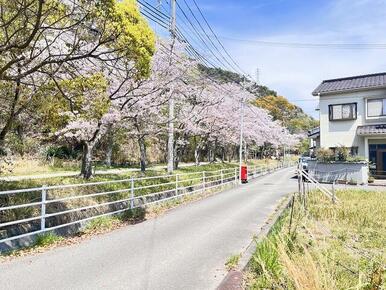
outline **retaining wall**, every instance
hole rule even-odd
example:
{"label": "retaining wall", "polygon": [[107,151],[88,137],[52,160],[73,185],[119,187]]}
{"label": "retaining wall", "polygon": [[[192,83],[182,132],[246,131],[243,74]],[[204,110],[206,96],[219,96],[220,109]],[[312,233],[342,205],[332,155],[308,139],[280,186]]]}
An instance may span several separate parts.
{"label": "retaining wall", "polygon": [[330,162],[332,163],[319,162],[315,160],[310,160],[312,161],[308,161],[308,171],[314,178],[320,182],[327,183],[333,183],[334,181],[337,183],[350,183],[363,185],[368,183],[369,173],[368,162]]}

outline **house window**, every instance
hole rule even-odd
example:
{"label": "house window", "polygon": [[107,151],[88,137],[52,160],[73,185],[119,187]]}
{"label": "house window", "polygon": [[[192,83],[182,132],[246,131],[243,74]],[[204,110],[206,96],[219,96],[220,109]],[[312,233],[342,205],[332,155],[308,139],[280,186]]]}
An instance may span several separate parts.
{"label": "house window", "polygon": [[377,117],[386,116],[386,98],[382,98],[384,99],[371,99],[367,100],[367,116],[370,117]]}
{"label": "house window", "polygon": [[351,147],[350,150],[350,155],[353,156],[358,156],[358,147]]}
{"label": "house window", "polygon": [[345,104],[329,105],[329,117],[330,121],[343,120],[353,120],[357,119],[357,103],[348,103],[350,104]]}

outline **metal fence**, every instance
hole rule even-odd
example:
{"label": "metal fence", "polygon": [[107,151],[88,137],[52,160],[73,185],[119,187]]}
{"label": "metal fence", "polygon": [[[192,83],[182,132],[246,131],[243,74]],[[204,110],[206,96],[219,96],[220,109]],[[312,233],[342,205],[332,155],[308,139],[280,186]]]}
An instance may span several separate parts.
{"label": "metal fence", "polygon": [[[119,214],[130,210],[160,203],[232,184],[237,185],[239,181],[239,168],[211,171],[196,172],[180,174],[157,176],[89,183],[51,186],[45,186],[34,188],[4,191],[0,191],[0,243],[8,242],[25,237],[80,224],[101,217]],[[252,179],[281,168],[293,166],[292,162],[275,166],[252,167],[247,176]]]}

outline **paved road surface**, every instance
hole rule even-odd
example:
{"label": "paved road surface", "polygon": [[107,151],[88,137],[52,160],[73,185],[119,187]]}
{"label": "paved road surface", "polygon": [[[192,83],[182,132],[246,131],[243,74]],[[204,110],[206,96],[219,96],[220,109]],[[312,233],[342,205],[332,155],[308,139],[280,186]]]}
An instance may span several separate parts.
{"label": "paved road surface", "polygon": [[153,219],[100,236],[95,237],[80,244],[56,249],[36,256],[20,258],[0,265],[0,289],[7,289],[168,289],[215,289],[226,273],[224,264],[231,255],[239,253],[246,249],[252,238],[262,224],[274,209],[278,201],[287,193],[295,191],[297,187],[296,180],[291,178],[295,169],[289,168],[258,179],[248,184],[173,210],[157,219]]}

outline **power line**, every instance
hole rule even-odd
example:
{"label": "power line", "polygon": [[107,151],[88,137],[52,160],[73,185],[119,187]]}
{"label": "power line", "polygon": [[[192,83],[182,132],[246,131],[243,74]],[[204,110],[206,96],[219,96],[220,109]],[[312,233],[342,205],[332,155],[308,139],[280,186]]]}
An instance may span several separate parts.
{"label": "power line", "polygon": [[[169,27],[170,17],[144,0],[138,0],[142,8],[141,13],[150,20],[158,24],[167,30]],[[193,58],[207,66],[218,67],[213,62],[209,60],[203,55],[195,49],[191,43],[178,27],[176,27],[176,34],[177,40],[187,45],[185,48],[187,51]],[[218,81],[211,78],[212,73],[206,72],[206,77],[212,81],[217,85]],[[225,89],[221,86],[215,86],[219,89],[223,90]],[[236,79],[229,77],[229,80],[233,81],[237,81]],[[212,75],[215,76],[216,73],[213,73]],[[193,24],[192,26],[194,29],[195,27]],[[188,17],[185,18],[189,21]],[[197,31],[196,29],[196,33],[200,33]],[[204,41],[205,45],[207,43]]]}
{"label": "power line", "polygon": [[219,67],[226,67],[226,65],[220,60],[207,43],[203,38],[203,37],[196,26],[190,19],[185,12],[178,2],[177,1],[177,6],[180,11],[185,18],[193,29],[195,33],[199,38],[208,50],[214,57],[217,61],[218,64],[220,64]]}
{"label": "power line", "polygon": [[[167,30],[169,29],[170,21],[170,17],[153,6],[146,1],[138,0],[142,8],[141,12],[145,17],[164,28]],[[178,40],[186,45],[186,49],[189,54],[193,57],[207,66],[217,67],[217,65],[210,61],[196,50],[190,42],[180,30],[177,26],[176,29],[176,35]]]}
{"label": "power line", "polygon": [[[227,58],[225,58],[221,51],[219,49],[214,43],[213,41],[209,36],[203,26],[194,13],[191,8],[186,1],[187,0],[183,0],[190,13],[199,26],[199,27],[209,41],[213,48],[218,52],[221,57],[228,65],[231,69],[232,70],[238,71],[238,70],[234,65],[229,62]],[[194,2],[197,8],[200,12],[202,17],[208,26],[209,26],[209,24],[204,17],[196,2]]]}
{"label": "power line", "polygon": [[[189,22],[188,29],[200,38],[201,42],[197,42],[200,44],[203,44],[217,60],[217,63],[210,60],[197,50],[192,44],[188,37],[183,33],[179,27],[176,27],[176,32],[177,40],[185,44],[185,48],[189,55],[205,65],[206,66],[215,68],[218,67],[227,67],[217,56],[209,46],[195,26],[183,10],[181,6],[177,3],[179,9],[184,15],[185,19]],[[170,21],[170,17],[166,14],[161,11],[145,0],[137,0],[141,4],[142,10],[142,14],[150,20],[158,24],[163,28],[168,29]],[[161,2],[161,6],[167,13],[167,10]],[[186,24],[185,20],[183,19],[184,23]],[[232,78],[233,82],[236,80]],[[190,10],[192,14],[194,12]],[[197,23],[198,21],[197,17],[196,19]],[[222,55],[223,59],[225,57]],[[202,24],[201,27],[203,29]],[[192,31],[191,26],[193,29]],[[195,38],[192,39],[195,40]]]}
{"label": "power line", "polygon": [[207,25],[212,33],[215,37],[217,41],[220,45],[226,54],[230,59],[239,69],[243,74],[246,74],[243,70],[237,63],[230,54],[227,50],[223,44],[219,39],[215,32],[213,30],[203,13],[201,9],[197,4],[196,0],[193,0],[193,1],[201,16],[204,20]]}
{"label": "power line", "polygon": [[303,48],[326,49],[386,49],[386,43],[323,43],[289,42],[285,42],[269,41],[249,39],[244,39],[234,38],[226,36],[219,36],[219,38],[237,42],[247,42],[257,44],[263,46],[273,47],[294,48]]}
{"label": "power line", "polygon": [[147,9],[152,11],[152,12],[157,14],[158,17],[165,19],[163,20],[169,22],[170,20],[170,16],[166,14],[161,11],[156,7],[155,7],[151,4],[148,2],[144,0],[138,0],[138,1],[142,6],[143,7]]}
{"label": "power line", "polygon": [[[190,42],[185,35],[191,35],[196,33],[190,28],[185,19],[179,16],[181,15],[177,14],[177,18],[180,22],[184,23],[189,31],[186,30],[184,26],[177,25],[177,31],[179,35],[182,42],[189,44],[187,48],[188,51],[193,50],[195,55],[199,54],[200,55],[200,59],[204,60],[202,53],[201,54],[197,48],[203,49],[201,50],[205,51],[206,50],[202,43],[200,42],[195,38],[190,38]],[[207,59],[205,59],[204,63],[209,66],[216,67],[216,66]],[[167,9],[162,4],[162,8],[167,12]],[[193,41],[195,45],[192,45],[191,41]]]}

